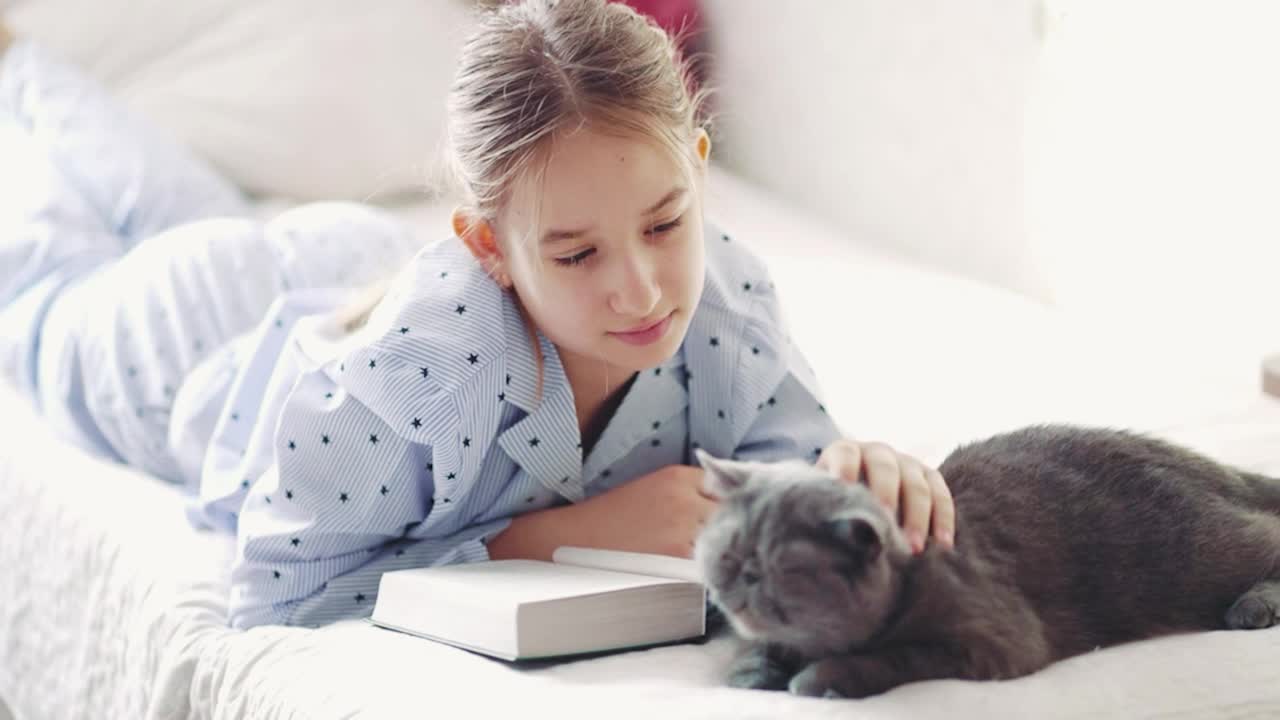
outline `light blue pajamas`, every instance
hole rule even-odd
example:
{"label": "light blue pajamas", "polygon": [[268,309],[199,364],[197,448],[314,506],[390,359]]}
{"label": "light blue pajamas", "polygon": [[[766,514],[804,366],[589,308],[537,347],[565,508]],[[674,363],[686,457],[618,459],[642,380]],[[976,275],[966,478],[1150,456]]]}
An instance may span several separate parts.
{"label": "light blue pajamas", "polygon": [[[370,282],[391,272],[422,246],[410,231],[370,207],[322,203],[295,209],[264,223],[253,218],[251,207],[231,184],[157,129],[130,114],[87,77],[34,44],[20,41],[4,55],[0,69],[0,367],[65,436],[89,450],[132,464],[164,478],[196,485],[209,423],[202,418],[225,390],[238,350],[229,341],[251,330],[281,291]],[[207,363],[200,386],[188,385],[188,374]],[[174,408],[195,416],[175,423]]]}
{"label": "light blue pajamas", "polygon": [[[553,344],[537,334],[545,365],[540,398],[534,349],[512,294],[494,284],[455,237],[421,246],[408,230],[368,207],[339,204],[303,207],[264,224],[241,217],[208,218],[242,204],[213,174],[171,148],[152,154],[157,137],[130,125],[95,126],[92,118],[116,116],[107,98],[76,105],[77,127],[113,148],[120,160],[92,178],[79,167],[98,168],[91,158],[28,142],[27,159],[48,175],[84,173],[79,182],[148,206],[147,186],[170,211],[136,242],[60,176],[39,199],[25,220],[35,229],[4,237],[4,320],[20,344],[9,363],[54,423],[77,434],[83,443],[193,488],[192,522],[239,535],[232,577],[231,623],[239,628],[271,623],[313,626],[370,613],[381,573],[392,569],[488,559],[485,543],[520,513],[588,498],[667,465],[691,463],[692,448],[741,459],[813,458],[840,434],[823,407],[812,371],[787,336],[769,273],[744,245],[708,223],[706,284],[685,340],[674,358],[635,377],[597,443],[583,452],[571,390]],[[326,313],[349,299],[346,289],[375,279],[398,268],[391,290],[360,335],[342,338]],[[39,87],[46,72],[66,72],[28,46],[3,68],[3,87]],[[114,167],[145,168],[168,178],[152,186]],[[65,216],[99,229],[92,235],[71,233],[58,220]],[[59,255],[88,258],[75,265],[44,260]],[[184,206],[182,197],[221,198]],[[115,214],[142,217],[137,208]]]}

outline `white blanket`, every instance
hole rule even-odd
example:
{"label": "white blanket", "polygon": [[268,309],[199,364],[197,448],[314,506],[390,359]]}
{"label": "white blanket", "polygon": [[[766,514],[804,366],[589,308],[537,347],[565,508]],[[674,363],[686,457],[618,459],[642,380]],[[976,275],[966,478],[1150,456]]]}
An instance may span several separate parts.
{"label": "white blanket", "polygon": [[[825,701],[720,687],[720,676],[732,649],[730,638],[530,668],[516,667],[353,621],[313,631],[270,626],[237,633],[224,627],[232,538],[191,531],[182,516],[179,492],[126,468],[94,460],[56,440],[7,389],[0,389],[0,427],[6,428],[0,459],[0,567],[5,567],[5,598],[0,603],[0,695],[21,719],[51,717],[255,717],[497,717],[517,713],[534,717],[758,718],[1099,717],[1227,718],[1280,715],[1280,630],[1205,633],[1138,643],[1071,659],[1025,679],[996,683],[945,681],[914,684],[866,701]],[[1152,430],[1242,466],[1280,476],[1280,403],[1259,393],[1254,342],[1243,335],[1238,347],[1196,348],[1193,338],[1143,338],[1128,328],[1107,328],[1090,319],[1064,317],[1015,296],[834,245],[821,229],[724,178],[714,204],[729,225],[767,254],[799,341],[825,383],[832,411],[850,432],[888,441],[936,463],[956,443],[1027,422],[1065,420]],[[438,209],[411,208],[408,215],[439,218]]]}

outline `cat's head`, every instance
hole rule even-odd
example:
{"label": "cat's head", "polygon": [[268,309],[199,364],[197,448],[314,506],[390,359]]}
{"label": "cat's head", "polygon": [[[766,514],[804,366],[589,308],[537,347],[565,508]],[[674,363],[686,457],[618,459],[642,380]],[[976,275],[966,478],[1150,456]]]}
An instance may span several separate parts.
{"label": "cat's head", "polygon": [[705,491],[722,501],[697,538],[694,555],[712,597],[741,637],[773,642],[814,654],[835,652],[861,644],[879,629],[894,606],[901,583],[898,570],[911,559],[910,547],[888,511],[864,485],[845,482],[804,462],[755,463],[717,459],[700,450],[695,454],[705,470]]}

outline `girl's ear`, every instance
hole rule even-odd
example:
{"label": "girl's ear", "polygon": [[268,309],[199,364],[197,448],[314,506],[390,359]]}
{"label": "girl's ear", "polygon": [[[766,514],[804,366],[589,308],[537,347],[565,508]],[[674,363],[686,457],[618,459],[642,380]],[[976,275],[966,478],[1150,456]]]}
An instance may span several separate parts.
{"label": "girl's ear", "polygon": [[748,482],[750,478],[750,472],[745,465],[730,460],[718,459],[699,448],[694,451],[695,457],[705,471],[703,483],[703,489],[706,494],[721,500],[730,494],[743,488]]}
{"label": "girl's ear", "polygon": [[708,164],[711,147],[711,141],[709,136],[704,128],[699,128],[695,136],[695,147],[704,167]]}
{"label": "girl's ear", "polygon": [[506,288],[510,286],[509,274],[505,266],[505,259],[499,246],[491,224],[487,219],[475,216],[465,208],[459,207],[452,212],[451,221],[455,235],[460,239],[490,276]]}

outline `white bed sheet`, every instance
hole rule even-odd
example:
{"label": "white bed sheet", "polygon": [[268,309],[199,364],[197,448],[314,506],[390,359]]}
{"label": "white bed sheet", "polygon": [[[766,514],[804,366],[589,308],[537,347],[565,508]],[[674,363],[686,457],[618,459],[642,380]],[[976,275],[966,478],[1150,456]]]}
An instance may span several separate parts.
{"label": "white bed sheet", "polygon": [[[185,523],[177,490],[122,467],[94,460],[53,438],[8,389],[0,389],[0,424],[8,438],[0,452],[0,564],[8,581],[0,608],[0,693],[21,720],[61,717],[446,717],[553,716],[560,717],[779,718],[868,717],[1235,717],[1280,715],[1280,630],[1173,637],[1095,652],[1019,680],[997,683],[945,681],[915,684],[857,704],[719,688],[720,673],[732,649],[728,639],[522,669],[354,621],[315,631],[274,627],[234,633],[224,627],[231,539],[192,531]],[[1006,292],[922,270],[839,244],[822,228],[725,175],[716,174],[712,207],[721,221],[766,254],[799,341],[823,379],[833,414],[852,433],[884,439],[936,463],[955,443],[1028,422],[1062,420],[1153,430],[1250,469],[1280,474],[1280,403],[1260,394],[1256,375],[1263,340],[1243,334],[1231,347],[1200,348],[1192,338],[1143,338],[1131,328],[1106,328],[1097,319],[1066,317]],[[444,228],[442,207],[406,208],[405,216]]]}

